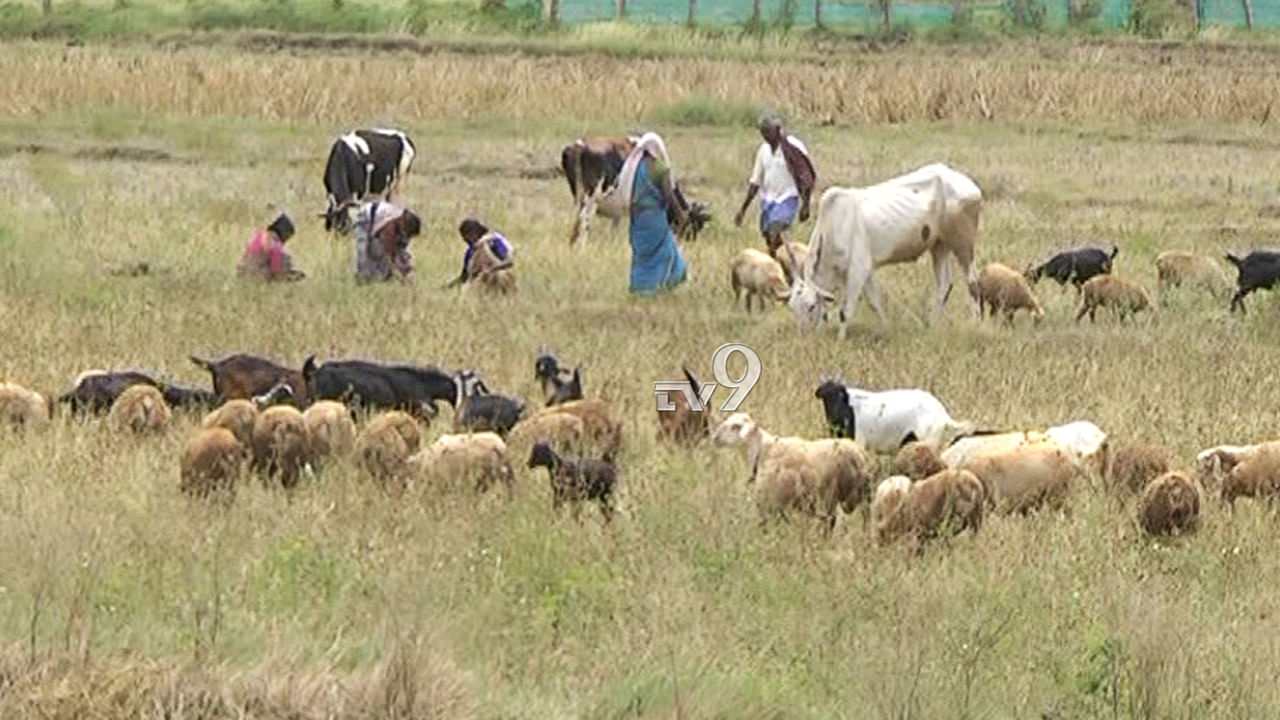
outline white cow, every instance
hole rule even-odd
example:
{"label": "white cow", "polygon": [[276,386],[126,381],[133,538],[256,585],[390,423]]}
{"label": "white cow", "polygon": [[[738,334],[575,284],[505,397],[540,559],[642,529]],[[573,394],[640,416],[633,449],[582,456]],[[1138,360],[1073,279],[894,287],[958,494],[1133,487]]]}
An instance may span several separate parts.
{"label": "white cow", "polygon": [[[864,289],[870,304],[883,321],[884,313],[879,290],[872,273],[882,265],[914,261],[927,250],[931,254],[936,283],[932,317],[942,311],[954,283],[949,258],[953,256],[968,284],[977,280],[973,259],[982,206],[981,191],[971,178],[937,162],[886,182],[865,188],[829,188],[821,196],[806,263],[801,272],[793,266],[794,281],[788,301],[800,329],[817,327],[824,313],[824,301],[835,301],[835,291],[843,284],[845,294],[840,312],[839,338],[846,338],[847,323]],[[979,312],[975,299],[968,298],[973,313]]]}

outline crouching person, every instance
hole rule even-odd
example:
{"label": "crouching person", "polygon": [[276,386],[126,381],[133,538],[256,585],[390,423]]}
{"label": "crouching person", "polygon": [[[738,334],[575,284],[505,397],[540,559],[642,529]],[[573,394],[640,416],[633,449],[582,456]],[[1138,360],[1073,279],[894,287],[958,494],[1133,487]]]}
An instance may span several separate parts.
{"label": "crouching person", "polygon": [[237,267],[237,276],[241,278],[293,281],[305,278],[305,273],[294,268],[292,258],[285,250],[285,243],[294,235],[295,229],[294,224],[287,214],[282,213],[268,226],[257,231],[246,246]]}
{"label": "crouching person", "polygon": [[460,275],[445,286],[450,287],[468,283],[473,283],[484,289],[504,293],[514,292],[516,286],[513,265],[513,250],[509,241],[499,233],[488,228],[473,216],[464,220],[459,227],[459,232],[467,248],[464,254]]}
{"label": "crouching person", "polygon": [[408,249],[409,241],[421,232],[421,219],[410,210],[388,202],[374,202],[363,205],[357,214],[355,225],[355,238],[357,247],[356,266],[357,282],[386,281],[395,278],[407,283],[411,281],[412,269],[412,257]]}

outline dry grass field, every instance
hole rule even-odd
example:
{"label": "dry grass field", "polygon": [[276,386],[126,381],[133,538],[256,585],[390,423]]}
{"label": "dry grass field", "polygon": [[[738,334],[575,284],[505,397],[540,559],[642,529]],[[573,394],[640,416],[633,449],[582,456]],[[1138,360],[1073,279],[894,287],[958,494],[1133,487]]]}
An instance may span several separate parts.
{"label": "dry grass field", "polygon": [[[1035,428],[1086,418],[1110,432],[1113,443],[1162,442],[1185,464],[1204,446],[1276,437],[1280,393],[1280,300],[1260,292],[1246,317],[1227,315],[1225,299],[1180,291],[1132,324],[1074,322],[1074,293],[1046,281],[1037,288],[1048,313],[1043,326],[978,324],[956,292],[939,327],[922,324],[931,273],[925,262],[881,270],[889,322],[861,307],[847,343],[826,331],[799,337],[784,307],[756,317],[731,307],[727,260],[759,236],[731,224],[758,137],[748,124],[761,104],[782,108],[815,155],[822,184],[868,184],[932,161],[948,161],[977,178],[987,198],[978,258],[1022,267],[1072,243],[1119,244],[1116,272],[1155,289],[1154,257],[1161,249],[1188,248],[1213,256],[1275,241],[1280,153],[1272,107],[1280,87],[1280,55],[1228,49],[1013,45],[987,50],[910,48],[809,64],[460,55],[245,54],[218,48],[167,50],[7,43],[0,54],[0,376],[55,394],[87,367],[142,368],[191,384],[208,380],[186,357],[250,351],[296,366],[309,354],[475,367],[490,387],[538,402],[532,359],[542,344],[585,366],[586,392],[612,398],[627,420],[620,516],[608,527],[587,511],[580,525],[551,513],[548,481],[518,464],[515,499],[438,490],[391,501],[341,463],[288,497],[248,483],[227,512],[188,502],[178,491],[178,457],[198,418],[180,416],[166,435],[137,440],[61,414],[49,429],[0,433],[0,716],[60,718],[1255,718],[1280,716],[1280,562],[1277,517],[1263,505],[1242,500],[1233,516],[1211,502],[1198,535],[1160,544],[1139,535],[1129,503],[1080,487],[1069,514],[990,519],[981,531],[913,557],[901,548],[876,548],[857,513],[825,540],[801,523],[761,530],[737,452],[667,447],[656,440],[652,381],[676,378],[681,360],[708,376],[711,351],[724,342],[745,342],[761,354],[764,377],[742,407],[774,432],[815,437],[824,432],[817,380],[835,371],[862,388],[923,387],[958,415],[987,428]],[[590,244],[569,249],[570,192],[555,171],[560,147],[580,132],[659,129],[694,197],[710,203],[716,220],[687,252],[692,280],[669,297],[628,298],[626,232],[597,221]],[[403,195],[427,220],[415,245],[415,286],[356,287],[352,243],[323,235],[321,174],[329,143],[340,130],[389,123],[410,131],[421,153]],[[461,262],[456,222],[474,211],[515,242],[520,289],[515,298],[489,300],[439,289]],[[293,286],[239,285],[233,268],[244,241],[281,206],[302,220],[291,250],[310,278]],[[147,277],[115,277],[110,268],[145,259],[157,270]],[[446,409],[429,438],[450,425]]]}

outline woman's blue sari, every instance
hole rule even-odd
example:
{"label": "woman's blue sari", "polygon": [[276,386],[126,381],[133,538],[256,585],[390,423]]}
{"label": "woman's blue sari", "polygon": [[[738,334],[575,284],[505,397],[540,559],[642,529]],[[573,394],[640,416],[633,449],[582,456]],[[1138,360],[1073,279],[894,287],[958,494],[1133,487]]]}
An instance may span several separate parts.
{"label": "woman's blue sari", "polygon": [[667,204],[660,187],[652,178],[652,158],[646,158],[636,166],[630,209],[630,224],[629,237],[632,250],[632,261],[630,275],[630,292],[635,293],[651,293],[675,287],[687,279],[686,266],[668,221]]}

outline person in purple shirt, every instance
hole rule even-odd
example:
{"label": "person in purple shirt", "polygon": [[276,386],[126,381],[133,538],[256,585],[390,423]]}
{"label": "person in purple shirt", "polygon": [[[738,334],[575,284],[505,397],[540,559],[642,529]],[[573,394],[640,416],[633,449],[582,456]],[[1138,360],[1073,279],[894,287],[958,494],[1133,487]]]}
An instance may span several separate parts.
{"label": "person in purple shirt", "polygon": [[511,245],[507,239],[497,232],[491,230],[474,217],[468,217],[459,225],[459,232],[467,247],[463,257],[461,272],[458,277],[448,283],[445,287],[452,287],[468,282],[482,272],[493,272],[509,268],[513,261],[513,253]]}

